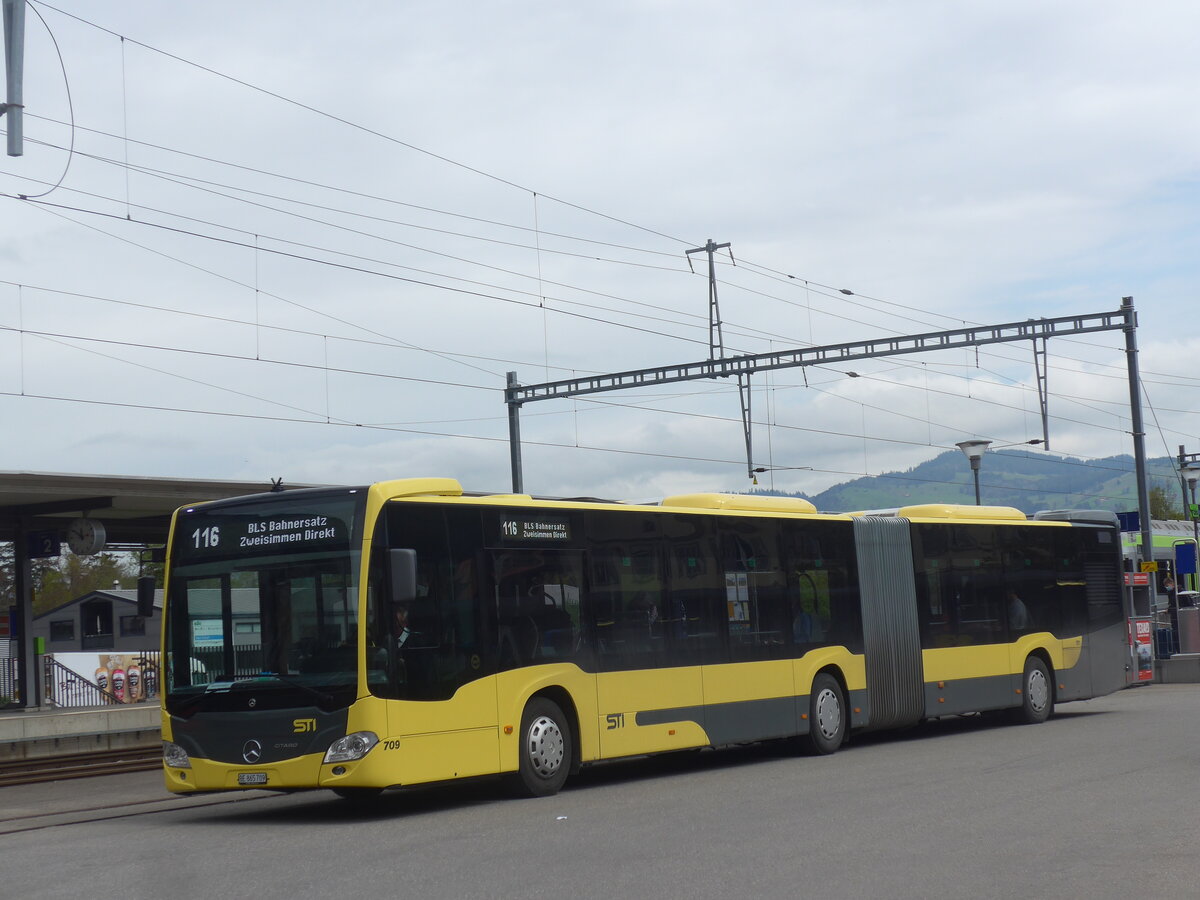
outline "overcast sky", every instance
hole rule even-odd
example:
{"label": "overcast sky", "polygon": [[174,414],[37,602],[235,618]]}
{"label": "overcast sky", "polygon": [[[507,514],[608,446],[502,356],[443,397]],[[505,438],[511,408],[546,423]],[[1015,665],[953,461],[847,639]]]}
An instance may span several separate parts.
{"label": "overcast sky", "polygon": [[[456,476],[469,491],[511,488],[504,373],[529,383],[702,360],[709,355],[707,261],[684,253],[710,239],[733,246],[716,266],[725,353],[735,355],[1117,309],[1124,295],[1136,302],[1149,455],[1200,451],[1198,342],[1200,121],[1195,117],[1200,6],[1183,2],[811,2],[419,3],[209,2],[31,3],[26,24],[25,155],[0,162],[0,413],[7,424],[0,469],[344,484],[421,475]],[[911,467],[970,437],[1011,444],[1042,436],[1031,345],[1024,343],[758,374],[752,382],[754,460],[762,487],[813,492],[850,478]],[[526,404],[521,414],[526,491],[645,500],[677,492],[750,488],[736,382],[720,380]],[[1111,331],[1048,343],[1051,450],[1088,459],[1132,451],[1123,334]]]}

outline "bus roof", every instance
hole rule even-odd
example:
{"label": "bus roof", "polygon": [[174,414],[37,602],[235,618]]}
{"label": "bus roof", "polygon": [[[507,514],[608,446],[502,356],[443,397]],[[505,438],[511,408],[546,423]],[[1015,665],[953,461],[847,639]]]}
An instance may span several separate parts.
{"label": "bus roof", "polygon": [[852,516],[880,515],[901,517],[911,519],[938,519],[1026,521],[1027,517],[1024,513],[1014,507],[946,504],[921,504],[886,510],[856,511],[848,514]]}

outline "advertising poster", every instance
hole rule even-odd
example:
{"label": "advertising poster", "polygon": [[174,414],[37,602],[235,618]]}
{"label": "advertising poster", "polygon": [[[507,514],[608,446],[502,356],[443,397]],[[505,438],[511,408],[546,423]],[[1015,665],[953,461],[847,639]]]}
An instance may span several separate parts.
{"label": "advertising poster", "polygon": [[157,682],[157,654],[126,653],[55,653],[52,658],[60,665],[53,668],[55,704],[61,706],[98,706],[96,692],[88,689],[88,683],[93,684],[110,694],[109,703],[138,703],[154,695]]}
{"label": "advertising poster", "polygon": [[1154,672],[1151,619],[1147,617],[1136,617],[1130,619],[1130,639],[1136,662],[1136,668],[1133,679],[1136,683],[1152,682],[1154,678]]}

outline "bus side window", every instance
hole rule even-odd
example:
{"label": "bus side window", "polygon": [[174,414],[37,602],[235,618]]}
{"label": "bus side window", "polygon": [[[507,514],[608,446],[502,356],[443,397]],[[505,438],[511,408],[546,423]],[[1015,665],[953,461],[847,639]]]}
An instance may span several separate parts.
{"label": "bus side window", "polygon": [[498,661],[501,670],[555,660],[576,659],[581,649],[582,555],[579,551],[515,550],[494,552],[493,559]]}
{"label": "bus side window", "polygon": [[591,554],[593,589],[592,620],[601,667],[606,670],[651,667],[660,665],[665,650],[663,643],[667,614],[663,607],[663,581],[657,552],[653,544],[611,544],[594,548]]}
{"label": "bus side window", "polygon": [[795,617],[785,587],[785,576],[779,558],[780,523],[774,520],[761,521],[729,518],[722,523],[723,566],[726,589],[726,611],[731,657],[734,661],[773,658],[783,655],[785,643],[789,645]]}
{"label": "bus side window", "polygon": [[1026,625],[1021,629],[1016,623],[1020,616],[1020,608],[1010,609],[1008,616],[1009,640],[1013,640],[1021,634],[1042,631],[1058,634],[1060,620],[1055,571],[1055,555],[1051,547],[1047,546],[1047,529],[1027,526],[1002,529],[1002,538],[1005,548],[1005,594],[1011,599],[1013,594],[1022,602],[1026,615]]}
{"label": "bus side window", "polygon": [[789,522],[784,525],[782,537],[782,562],[786,575],[786,591],[790,619],[789,640],[796,648],[805,650],[824,645],[844,645],[853,652],[861,652],[862,644],[860,602],[855,574],[856,564],[851,523],[809,522]]}
{"label": "bus side window", "polygon": [[720,663],[728,660],[723,637],[728,623],[725,577],[720,566],[714,517],[669,515],[662,517],[666,549],[666,559],[668,627],[665,632],[668,660],[671,665],[688,665]]}

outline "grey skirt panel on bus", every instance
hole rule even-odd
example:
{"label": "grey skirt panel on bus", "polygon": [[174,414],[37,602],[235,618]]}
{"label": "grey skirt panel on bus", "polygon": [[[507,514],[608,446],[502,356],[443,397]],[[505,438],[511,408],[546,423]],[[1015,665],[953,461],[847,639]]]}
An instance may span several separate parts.
{"label": "grey skirt panel on bus", "polygon": [[918,722],[924,715],[923,671],[909,523],[907,519],[881,516],[864,516],[854,519],[854,530],[858,557],[867,685],[870,702],[870,728],[898,727]]}

